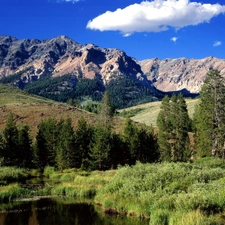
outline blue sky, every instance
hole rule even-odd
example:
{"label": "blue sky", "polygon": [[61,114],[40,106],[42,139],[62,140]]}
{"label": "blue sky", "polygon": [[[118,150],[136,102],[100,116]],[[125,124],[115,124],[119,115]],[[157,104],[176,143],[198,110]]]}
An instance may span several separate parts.
{"label": "blue sky", "polygon": [[210,56],[214,56],[218,58],[225,59],[225,2],[221,0],[203,0],[199,1],[177,0],[153,0],[149,1],[127,0],[22,0],[0,0],[0,35],[8,35],[16,37],[19,39],[30,38],[28,39],[36,38],[41,40],[55,37],[59,35],[65,35],[77,42],[83,44],[92,43],[105,48],[117,48],[125,51],[128,55],[140,60],[154,58],[156,57],[160,59],[185,57],[199,59]]}

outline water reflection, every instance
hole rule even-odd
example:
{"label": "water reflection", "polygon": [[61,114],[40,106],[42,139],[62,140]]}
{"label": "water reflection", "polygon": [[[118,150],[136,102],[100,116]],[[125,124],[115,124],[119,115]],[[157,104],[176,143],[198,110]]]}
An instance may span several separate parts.
{"label": "water reflection", "polygon": [[142,221],[135,219],[130,219],[118,217],[102,216],[98,213],[95,208],[92,204],[84,203],[73,203],[66,201],[62,201],[51,199],[39,199],[41,200],[30,202],[25,202],[12,206],[5,210],[0,211],[0,225],[145,225],[149,224],[149,221]]}

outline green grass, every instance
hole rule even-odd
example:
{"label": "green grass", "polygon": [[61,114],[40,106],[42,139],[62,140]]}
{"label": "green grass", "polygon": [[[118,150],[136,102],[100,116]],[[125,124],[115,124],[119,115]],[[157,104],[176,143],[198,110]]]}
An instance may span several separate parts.
{"label": "green grass", "polygon": [[[156,126],[157,117],[160,110],[161,102],[162,101],[157,101],[159,102],[152,102],[136,106],[121,110],[118,110],[120,116],[124,117],[129,116],[132,120],[136,122],[143,123],[150,126],[150,125],[155,126]],[[189,115],[192,119],[195,108],[195,106],[198,102],[198,99],[186,99],[187,106],[189,114]]]}
{"label": "green grass", "polygon": [[[129,166],[121,167],[116,170],[87,172],[79,169],[69,169],[61,172],[57,171],[51,167],[46,167],[44,171],[46,178],[45,185],[42,189],[30,190],[23,188],[18,184],[5,185],[0,187],[0,203],[7,202],[17,198],[36,196],[62,196],[71,197],[75,199],[91,199],[97,204],[102,206],[103,211],[111,213],[118,213],[130,217],[150,219],[150,225],[175,225],[179,224],[198,225],[210,225],[215,224],[220,225],[225,224],[224,214],[225,216],[225,164],[223,160],[211,158],[204,158],[191,163],[168,163],[144,164],[138,163],[133,166]],[[18,177],[16,174],[11,177]],[[20,170],[18,169],[18,175]]]}
{"label": "green grass", "polygon": [[[46,181],[50,183],[55,182],[55,183],[51,188],[50,193],[54,196],[64,196],[78,198],[93,198],[96,194],[97,190],[105,185],[112,177],[115,173],[113,170],[104,172],[98,171],[89,172],[80,170],[81,169],[68,169],[61,172],[57,171],[56,171],[51,167],[46,167],[44,171],[44,175],[48,177],[49,181]],[[47,189],[43,192],[48,191],[50,190],[48,189]],[[42,189],[39,194],[41,193],[42,195]]]}
{"label": "green grass", "polygon": [[24,169],[13,167],[0,167],[0,182],[7,182],[18,181],[22,179],[24,179],[30,176],[30,175],[26,169]]}
{"label": "green grass", "polygon": [[[198,159],[193,163],[167,163],[145,164],[138,163],[133,167],[128,166],[122,167],[117,170],[88,172],[76,169],[65,170],[61,172],[57,171],[51,167],[45,167],[44,174],[47,179],[44,188],[36,190],[30,190],[23,188],[18,184],[12,184],[0,187],[0,203],[7,202],[17,198],[36,196],[61,196],[72,197],[76,199],[93,198],[94,202],[100,204],[105,212],[114,212],[133,217],[150,218],[150,225],[174,225],[178,224],[201,225],[224,224],[225,222],[223,215],[225,212],[225,165],[222,160],[210,158]],[[2,176],[2,180],[6,177],[20,178],[19,174],[24,173],[24,170],[13,168],[14,173],[10,174],[10,168],[1,168],[7,176]]]}
{"label": "green grass", "polygon": [[0,203],[6,203],[11,201],[15,199],[16,199],[29,195],[29,191],[23,188],[18,184],[9,184],[11,185],[4,186],[0,186]]}
{"label": "green grass", "polygon": [[10,85],[0,84],[0,106],[8,105],[12,104],[16,104],[18,105],[23,104],[36,103],[41,104],[39,103],[46,104],[54,104],[54,101],[38,96],[30,94],[14,87],[8,86]]}
{"label": "green grass", "polygon": [[[207,162],[187,163],[172,163],[150,164],[138,164],[132,167],[127,166],[119,169],[118,171],[108,183],[98,190],[94,201],[101,204],[106,211],[111,211],[133,216],[150,218],[151,224],[155,225],[158,224],[182,224],[186,214],[188,220],[194,220],[193,218],[198,217],[199,221],[196,224],[209,224],[218,215],[225,212],[225,189],[223,188],[225,184],[225,174],[223,160],[208,159]],[[191,222],[185,224],[195,224]],[[215,166],[211,167],[212,163]],[[197,210],[199,214],[196,214]],[[177,216],[178,214],[183,216]],[[174,221],[180,221],[175,223]],[[215,224],[221,224],[219,222]]]}

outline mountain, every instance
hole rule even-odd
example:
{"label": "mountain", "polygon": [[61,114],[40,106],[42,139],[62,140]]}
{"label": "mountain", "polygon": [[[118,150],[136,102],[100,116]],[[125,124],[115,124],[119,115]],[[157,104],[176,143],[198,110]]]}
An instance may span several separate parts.
{"label": "mountain", "polygon": [[31,82],[47,75],[52,74],[53,78],[67,74],[73,74],[77,76],[81,76],[92,79],[96,76],[100,76],[104,84],[118,76],[125,75],[140,80],[147,85],[149,84],[140,67],[132,57],[127,56],[125,52],[117,49],[101,48],[92,44],[83,45],[79,44],[65,36],[61,36],[48,40],[41,41],[36,39],[31,40],[27,39],[21,40],[8,36],[0,36],[0,78],[26,70],[23,75],[23,82]]}
{"label": "mountain", "polygon": [[225,60],[210,57],[198,60],[185,58],[161,60],[157,58],[138,61],[132,57],[127,56],[125,52],[114,48],[101,48],[93,44],[88,44],[82,45],[65,36],[59,36],[49,40],[26,39],[20,40],[10,36],[0,36],[0,82],[14,85],[31,93],[39,95],[59,101],[65,101],[72,97],[82,101],[87,98],[99,101],[102,96],[104,91],[107,90],[111,93],[113,102],[117,108],[122,108],[159,99],[166,93],[181,92],[187,96],[198,94],[206,76],[207,72],[211,69],[216,69],[220,70],[222,75],[225,75]]}
{"label": "mountain", "polygon": [[[0,78],[2,83],[12,83],[22,89],[26,89],[30,92],[55,99],[65,101],[68,96],[74,98],[80,97],[84,95],[91,96],[95,100],[99,100],[102,94],[105,89],[110,89],[110,92],[114,93],[115,98],[119,95],[123,95],[122,103],[118,98],[116,103],[118,107],[128,106],[134,104],[135,98],[141,100],[146,97],[149,101],[158,93],[152,84],[143,73],[140,66],[134,58],[127,56],[125,52],[117,49],[105,48],[101,48],[92,44],[83,45],[76,42],[65,36],[59,36],[55,38],[41,41],[36,39],[31,40],[27,39],[19,40],[16,38],[8,36],[0,36]],[[118,92],[124,84],[126,92],[124,93]]]}
{"label": "mountain", "polygon": [[195,94],[199,92],[204,81],[206,77],[207,72],[212,69],[216,69],[220,71],[221,75],[225,76],[225,59],[218,59],[215,57],[208,57],[200,60],[194,59],[189,59],[185,58],[173,59],[169,58],[169,59],[160,60],[157,58],[140,61],[139,63],[141,67],[142,71],[153,84],[156,88],[162,91],[167,92],[171,92],[182,91],[186,94],[190,93]]}

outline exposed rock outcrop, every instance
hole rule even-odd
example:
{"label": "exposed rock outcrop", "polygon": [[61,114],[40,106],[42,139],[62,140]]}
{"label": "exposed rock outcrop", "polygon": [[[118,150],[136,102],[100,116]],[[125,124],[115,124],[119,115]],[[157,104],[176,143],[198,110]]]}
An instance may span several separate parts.
{"label": "exposed rock outcrop", "polygon": [[25,71],[22,75],[23,82],[31,82],[45,76],[50,74],[54,77],[61,76],[67,74],[73,74],[79,77],[83,77],[92,79],[95,77],[99,77],[103,82],[105,84],[112,79],[115,79],[120,76],[128,76],[138,80],[144,85],[151,87],[151,82],[144,76],[140,66],[132,57],[127,56],[125,52],[117,49],[101,48],[92,44],[81,45],[65,36],[61,36],[48,40],[41,41],[36,39],[31,40],[27,39],[21,40],[8,36],[0,36],[0,78],[23,71]]}
{"label": "exposed rock outcrop", "polygon": [[153,84],[156,88],[162,91],[167,92],[171,92],[183,90],[191,93],[197,93],[199,92],[204,81],[206,77],[207,72],[212,69],[216,69],[220,71],[221,75],[225,76],[225,59],[218,59],[214,57],[208,57],[201,60],[193,59],[182,58],[176,59],[170,59],[160,60],[156,58],[154,59],[144,60],[139,62],[143,72]]}

